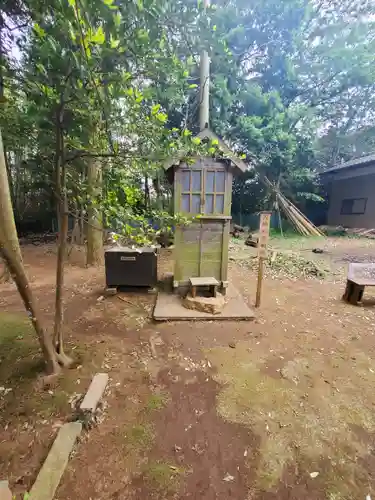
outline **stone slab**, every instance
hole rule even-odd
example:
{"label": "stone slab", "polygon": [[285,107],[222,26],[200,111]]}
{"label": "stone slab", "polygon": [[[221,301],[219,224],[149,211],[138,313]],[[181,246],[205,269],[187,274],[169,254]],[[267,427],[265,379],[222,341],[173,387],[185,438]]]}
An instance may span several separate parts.
{"label": "stone slab", "polygon": [[349,280],[359,285],[364,286],[375,286],[375,263],[350,263],[348,271],[348,280]]}
{"label": "stone slab", "polygon": [[79,422],[72,422],[63,425],[60,429],[58,434],[44,463],[30,492],[29,500],[52,500],[68,462],[70,454],[75,443],[82,430],[82,424]]}
{"label": "stone slab", "polygon": [[220,314],[212,314],[195,310],[186,309],[182,304],[181,297],[177,294],[172,294],[163,292],[159,292],[157,298],[153,314],[153,318],[157,321],[168,321],[210,320],[251,320],[255,318],[254,312],[245,302],[242,296],[230,282],[225,299],[225,306]]}
{"label": "stone slab", "polygon": [[107,373],[99,373],[94,376],[92,381],[86,394],[80,406],[80,410],[84,412],[94,412],[104,392],[108,382],[108,378],[109,378]]}
{"label": "stone slab", "polygon": [[180,299],[182,300],[182,304],[185,308],[217,315],[220,314],[225,306],[225,300],[224,296],[218,293],[216,297],[203,297],[199,296],[193,297],[190,295],[185,296],[187,297]]}

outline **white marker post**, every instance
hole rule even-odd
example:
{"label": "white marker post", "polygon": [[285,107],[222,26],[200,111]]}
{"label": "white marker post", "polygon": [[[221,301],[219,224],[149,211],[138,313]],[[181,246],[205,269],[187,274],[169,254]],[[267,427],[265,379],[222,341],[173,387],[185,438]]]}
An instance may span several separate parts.
{"label": "white marker post", "polygon": [[260,213],[260,226],[259,230],[258,251],[258,273],[257,286],[255,307],[260,307],[261,297],[262,282],[263,278],[264,266],[264,262],[267,257],[267,248],[269,237],[270,228],[270,224],[272,212],[265,211]]}

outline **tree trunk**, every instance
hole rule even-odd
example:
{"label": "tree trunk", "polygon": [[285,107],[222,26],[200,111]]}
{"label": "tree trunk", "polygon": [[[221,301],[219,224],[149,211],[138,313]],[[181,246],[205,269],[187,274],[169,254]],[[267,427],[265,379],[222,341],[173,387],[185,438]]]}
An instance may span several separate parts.
{"label": "tree trunk", "polygon": [[8,177],[4,152],[1,131],[0,129],[0,227],[5,239],[3,240],[10,252],[14,253],[20,260],[22,260],[18,237],[14,217]]}
{"label": "tree trunk", "polygon": [[75,212],[73,229],[71,234],[71,238],[70,242],[72,246],[75,245],[79,245],[81,241],[80,229],[79,218],[79,209],[76,209]]}
{"label": "tree trunk", "polygon": [[150,207],[150,200],[149,183],[149,179],[147,174],[145,174],[145,178],[144,193],[145,197],[144,201],[146,212]]}
{"label": "tree trunk", "polygon": [[81,204],[80,209],[79,221],[80,233],[80,245],[84,245],[85,241],[85,227],[84,212],[84,208],[83,204]]}
{"label": "tree trunk", "polygon": [[36,307],[35,303],[22,262],[15,253],[12,253],[0,240],[0,255],[5,261],[16,284],[19,293],[23,301],[29,317],[33,325],[39,341],[46,364],[47,373],[52,374],[58,373],[60,369],[55,351],[52,343],[52,339],[42,325],[40,318],[40,314]]}
{"label": "tree trunk", "polygon": [[63,343],[63,297],[64,277],[65,263],[67,255],[67,244],[69,215],[67,194],[66,177],[66,165],[64,155],[64,142],[63,131],[61,125],[63,112],[61,108],[56,120],[56,138],[55,161],[57,197],[57,215],[59,234],[59,239],[57,260],[56,277],[55,312],[55,316],[53,342],[54,347],[56,350],[59,362],[64,366],[70,366],[72,363],[72,359],[65,355]]}
{"label": "tree trunk", "polygon": [[6,283],[10,281],[11,279],[11,275],[7,265],[4,259],[0,259],[0,264],[2,260],[3,264],[3,269],[0,274],[0,283]]}
{"label": "tree trunk", "polygon": [[[58,355],[59,362],[65,366],[71,366],[72,360],[64,353],[63,338],[63,321],[64,317],[63,304],[64,275],[67,252],[68,226],[69,217],[67,193],[66,190],[66,167],[61,156],[56,162],[57,171],[60,181],[58,185],[60,189],[58,193],[59,204],[58,205],[59,235],[59,240],[57,260],[56,277],[55,313],[53,344]],[[56,153],[61,155],[62,147],[59,154],[57,150]]]}
{"label": "tree trunk", "polygon": [[100,198],[102,191],[102,168],[99,162],[93,158],[89,160],[87,176],[88,180],[88,196],[89,194],[88,211],[87,238],[87,266],[95,266],[102,265],[104,260],[103,231],[103,224],[100,203]]}
{"label": "tree trunk", "polygon": [[162,192],[161,185],[160,173],[158,172],[157,171],[156,176],[153,180],[153,186],[156,193],[156,205],[158,210],[162,210],[164,209],[163,196]]}
{"label": "tree trunk", "polygon": [[3,148],[2,146],[1,129],[0,132],[0,256],[4,261],[12,276],[16,284],[26,309],[35,329],[47,366],[48,373],[58,373],[59,367],[51,339],[41,323],[40,314],[37,310],[27,278],[24,269],[22,261],[19,243],[16,231],[10,195]]}

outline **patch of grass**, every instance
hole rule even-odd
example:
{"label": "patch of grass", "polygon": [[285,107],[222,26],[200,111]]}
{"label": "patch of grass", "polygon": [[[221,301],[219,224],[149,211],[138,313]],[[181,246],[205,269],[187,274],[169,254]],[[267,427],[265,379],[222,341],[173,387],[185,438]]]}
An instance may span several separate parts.
{"label": "patch of grass", "polygon": [[170,493],[174,493],[178,491],[180,485],[181,475],[185,471],[180,467],[175,466],[172,464],[159,461],[149,463],[144,471],[144,477],[146,481],[150,483],[157,491],[164,491]]}
{"label": "patch of grass", "polygon": [[303,236],[295,231],[293,228],[289,228],[285,230],[281,233],[280,229],[271,228],[270,231],[270,237],[273,238],[291,238],[298,239],[303,238]]}
{"label": "patch of grass", "polygon": [[44,418],[48,418],[52,415],[57,415],[64,414],[72,412],[71,411],[68,394],[60,388],[58,388],[53,391],[53,394],[37,392],[33,398],[28,401],[26,406],[30,412],[34,412],[38,413],[40,417]]}
{"label": "patch of grass", "polygon": [[163,393],[155,393],[150,396],[147,402],[146,406],[146,410],[150,411],[155,410],[159,410],[163,408],[168,404],[169,398],[168,394],[161,392]]}
{"label": "patch of grass", "polygon": [[21,381],[25,379],[35,378],[38,373],[43,370],[44,364],[39,351],[39,347],[30,321],[25,315],[21,314],[0,313],[0,381],[5,384],[11,381]]}
{"label": "patch of grass", "polygon": [[[286,362],[282,370],[285,375],[279,378],[269,375],[263,367],[267,359],[250,360],[246,343],[238,343],[236,350],[216,348],[209,351],[208,358],[219,368],[215,378],[225,386],[217,398],[218,412],[227,420],[249,426],[260,436],[260,460],[256,483],[262,488],[270,488],[279,481],[286,466],[294,462],[299,463],[302,456],[307,465],[318,463],[325,457],[333,466],[324,465],[324,475],[333,495],[340,493],[344,499],[360,495],[353,484],[366,473],[363,462],[357,458],[370,454],[370,445],[353,430],[353,425],[363,429],[364,433],[375,432],[375,415],[372,408],[375,374],[368,369],[375,363],[363,353],[350,351],[350,355],[355,354],[356,364],[349,372],[346,359],[334,354],[327,360],[321,356],[309,357],[308,363],[298,358]],[[327,368],[327,363],[336,366],[334,386],[324,382],[321,375]]]}
{"label": "patch of grass", "polygon": [[0,313],[0,386],[13,389],[8,396],[3,398],[2,413],[5,419],[7,414],[11,415],[18,414],[30,417],[36,414],[42,418],[48,418],[52,415],[58,415],[70,413],[69,397],[66,389],[70,381],[70,372],[68,372],[60,379],[57,387],[53,388],[52,392],[37,390],[35,383],[38,376],[44,373],[45,365],[33,328],[29,319],[23,314]]}
{"label": "patch of grass", "polygon": [[145,423],[143,424],[137,424],[127,430],[125,434],[125,441],[127,446],[137,450],[145,450],[150,448],[154,439],[154,434],[152,426],[149,424]]}

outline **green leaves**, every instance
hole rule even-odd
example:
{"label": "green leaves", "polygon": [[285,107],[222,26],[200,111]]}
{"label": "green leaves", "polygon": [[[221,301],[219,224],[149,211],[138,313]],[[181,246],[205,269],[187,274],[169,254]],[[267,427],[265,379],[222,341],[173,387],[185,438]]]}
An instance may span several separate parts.
{"label": "green leaves", "polygon": [[44,38],[46,36],[46,32],[45,31],[38,23],[34,23],[33,28],[34,31],[40,38]]}
{"label": "green leaves", "polygon": [[149,36],[148,31],[142,28],[138,30],[136,34],[139,41],[143,43],[147,42],[149,38]]}
{"label": "green leaves", "polygon": [[122,17],[120,12],[115,12],[117,13],[113,15],[113,19],[114,23],[117,28],[120,26]]}
{"label": "green leaves", "polygon": [[155,116],[158,121],[162,123],[166,123],[168,119],[168,115],[165,113],[160,112],[155,115]]}
{"label": "green leaves", "polygon": [[159,104],[155,104],[157,105],[153,105],[151,109],[151,113],[154,117],[157,114],[161,107],[161,105]]}
{"label": "green leaves", "polygon": [[91,34],[91,35],[88,39],[88,41],[92,43],[103,44],[105,41],[105,34],[102,26],[100,25],[95,32]]}
{"label": "green leaves", "polygon": [[44,74],[45,75],[47,74],[46,70],[43,64],[41,63],[36,63],[36,67],[40,73]]}
{"label": "green leaves", "polygon": [[119,44],[120,44],[120,40],[116,40],[111,37],[110,43],[110,47],[113,48],[118,48]]}

